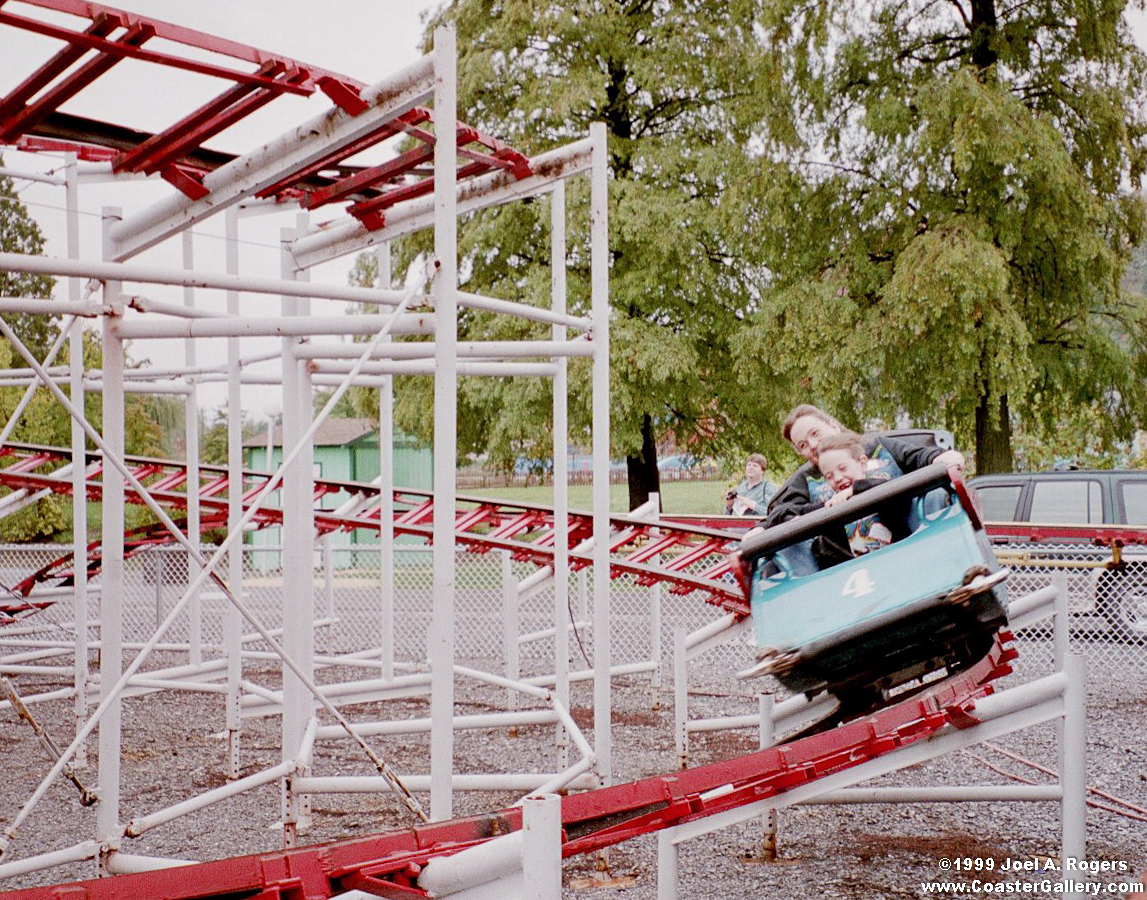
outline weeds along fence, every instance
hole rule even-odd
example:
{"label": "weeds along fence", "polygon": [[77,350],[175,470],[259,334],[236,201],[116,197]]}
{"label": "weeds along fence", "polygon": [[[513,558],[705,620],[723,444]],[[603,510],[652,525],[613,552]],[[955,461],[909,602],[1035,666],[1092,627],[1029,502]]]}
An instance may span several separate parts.
{"label": "weeds along fence", "polygon": [[[1014,598],[1055,582],[1069,595],[1072,647],[1087,657],[1092,679],[1112,670],[1147,672],[1147,635],[1139,627],[1146,621],[1147,573],[1133,567],[1114,578],[1099,554],[1082,555],[1078,547],[1024,547],[1024,554],[1003,557],[1011,570],[1010,593]],[[315,549],[315,652],[327,654],[364,650],[380,643],[383,618],[378,545],[319,546]],[[668,674],[676,630],[695,631],[722,615],[698,593],[682,596],[644,586],[624,577],[611,581],[612,657],[618,666],[658,658]],[[498,663],[506,654],[507,589],[535,571],[531,565],[511,561],[498,552],[483,554],[460,551],[457,558],[456,656],[460,663]],[[183,593],[189,580],[186,555],[180,548],[164,546],[131,557],[125,562],[124,635],[129,644],[146,642]],[[417,664],[426,661],[433,588],[432,555],[428,546],[406,545],[395,549],[394,649],[396,661]],[[553,671],[554,591],[552,585],[521,598],[517,611],[519,635],[535,635],[519,645],[520,669],[525,676]],[[273,629],[282,626],[282,578],[277,547],[245,547],[242,597],[264,626]],[[62,594],[57,603],[0,630],[0,659],[22,641],[68,641],[75,630],[72,597]],[[593,658],[591,572],[585,570],[568,574],[571,669],[588,668]],[[59,545],[0,545],[0,590],[10,587],[67,551]],[[221,652],[228,602],[210,582],[199,595],[203,653]],[[1051,623],[1017,635],[1021,658],[1039,667],[1051,659]],[[750,664],[754,653],[747,634],[709,652],[718,671],[734,671]],[[99,578],[95,578],[88,604],[89,641],[98,640]],[[185,612],[164,637],[164,644],[186,644],[192,631]],[[253,637],[245,646],[264,650]]]}

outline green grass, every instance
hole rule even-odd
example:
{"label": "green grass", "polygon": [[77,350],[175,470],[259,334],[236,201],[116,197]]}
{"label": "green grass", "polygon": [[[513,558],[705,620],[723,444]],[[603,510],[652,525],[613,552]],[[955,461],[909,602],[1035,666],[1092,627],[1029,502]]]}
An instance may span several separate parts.
{"label": "green grass", "polygon": [[[662,506],[664,512],[682,514],[722,514],[724,510],[724,494],[728,487],[727,480],[708,481],[667,481],[662,484]],[[553,505],[553,485],[526,487],[493,487],[461,491],[461,493],[524,504]],[[569,489],[569,508],[586,512],[592,508],[591,486],[587,485],[571,485]],[[610,510],[623,513],[628,511],[628,488],[626,484],[610,484]]]}

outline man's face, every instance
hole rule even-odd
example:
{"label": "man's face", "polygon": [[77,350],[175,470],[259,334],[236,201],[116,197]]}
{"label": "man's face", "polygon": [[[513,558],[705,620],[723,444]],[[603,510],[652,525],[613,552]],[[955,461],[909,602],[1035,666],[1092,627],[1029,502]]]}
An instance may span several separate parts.
{"label": "man's face", "polygon": [[836,426],[826,422],[814,415],[805,415],[796,419],[790,431],[790,441],[799,454],[814,465],[818,464],[818,456],[817,449],[821,440],[829,435],[840,433],[840,429]]}
{"label": "man's face", "polygon": [[825,451],[820,455],[819,466],[826,479],[833,490],[838,492],[852,486],[853,482],[865,479],[867,458],[863,457],[859,459],[854,456],[847,449],[834,449]]}

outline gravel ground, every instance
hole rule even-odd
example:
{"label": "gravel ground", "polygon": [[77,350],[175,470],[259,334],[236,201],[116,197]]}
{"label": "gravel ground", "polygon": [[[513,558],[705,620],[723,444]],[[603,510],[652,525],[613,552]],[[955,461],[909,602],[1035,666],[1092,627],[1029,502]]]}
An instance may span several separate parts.
{"label": "gravel ground", "polygon": [[[1059,807],[1053,803],[968,803],[796,807],[779,812],[779,855],[775,862],[760,862],[761,826],[756,820],[682,846],[679,887],[683,896],[763,898],[817,895],[826,900],[923,897],[920,882],[954,876],[939,869],[940,858],[1059,858]],[[169,692],[133,698],[125,705],[122,804],[124,818],[163,808],[195,792],[221,785],[225,743],[214,736],[222,722],[222,701],[217,695]],[[1147,695],[1140,669],[1123,674],[1093,673],[1088,688],[1088,784],[1147,807]],[[128,853],[209,859],[272,850],[280,846],[278,786],[266,786],[182,818],[123,846]],[[613,695],[615,772],[618,781],[673,771],[676,762],[672,734],[672,696],[668,683],[656,709],[647,677],[618,678]],[[567,860],[565,897],[656,898],[656,837],[646,836],[617,846],[608,855],[611,885],[592,882],[593,859]],[[531,728],[514,735],[503,732],[462,732],[455,743],[459,771],[552,771],[556,766],[548,728]],[[15,839],[5,861],[77,843],[93,835],[95,812],[80,806],[75,788],[66,783],[54,785]],[[344,795],[314,798],[314,821],[303,842],[317,843],[410,825],[413,819],[391,796]],[[0,791],[0,824],[9,824],[50,765],[29,728],[20,726],[12,710],[0,710],[0,753],[7,782]],[[1046,778],[981,746],[884,777],[873,783],[891,785],[1012,783],[979,760],[1041,781]],[[1088,859],[1127,863],[1132,868],[1113,882],[1147,872],[1147,824],[1093,808],[1088,811]],[[691,715],[742,713],[755,710],[756,700],[732,675],[735,666],[717,658],[692,671]],[[278,761],[279,719],[248,719],[243,739],[244,775]],[[1045,766],[1056,766],[1056,728],[1050,724],[1001,738],[997,744]],[[749,732],[728,732],[693,738],[694,761],[699,765],[756,749]],[[314,774],[373,773],[350,742],[319,745]],[[371,741],[399,772],[427,771],[425,740],[383,738]],[[0,887],[7,890],[93,876],[91,862],[8,879]],[[33,712],[62,746],[73,726],[70,701],[36,704]],[[459,713],[494,709],[504,692],[460,680],[457,692]],[[511,794],[455,793],[459,815],[501,809],[518,798]],[[592,740],[590,688],[577,686],[571,699],[574,717]],[[388,702],[386,716],[427,716],[423,699]],[[21,676],[16,683],[22,695],[63,686],[44,676]],[[1023,645],[1010,683],[1043,674],[1038,665],[1026,669]],[[352,718],[367,721],[382,716],[382,705],[353,707]],[[273,688],[274,672],[252,672],[251,678]],[[96,775],[90,758],[80,776],[94,785]],[[323,680],[337,680],[345,674],[328,669]]]}

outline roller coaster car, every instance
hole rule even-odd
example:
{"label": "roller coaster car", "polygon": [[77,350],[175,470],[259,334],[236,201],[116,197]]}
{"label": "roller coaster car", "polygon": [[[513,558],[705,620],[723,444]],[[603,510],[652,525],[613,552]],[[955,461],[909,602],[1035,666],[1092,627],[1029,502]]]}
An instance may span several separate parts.
{"label": "roller coaster car", "polygon": [[[825,689],[839,697],[842,709],[879,705],[885,691],[945,668],[950,675],[979,661],[991,647],[995,631],[1006,622],[1004,586],[1007,570],[998,567],[968,487],[938,464],[898,477],[832,508],[819,510],[746,537],[741,546],[741,566],[758,644],[757,663],[738,677],[772,674],[787,688],[811,696]],[[810,549],[812,538],[891,507],[907,514],[907,536],[883,548],[818,571]]]}

